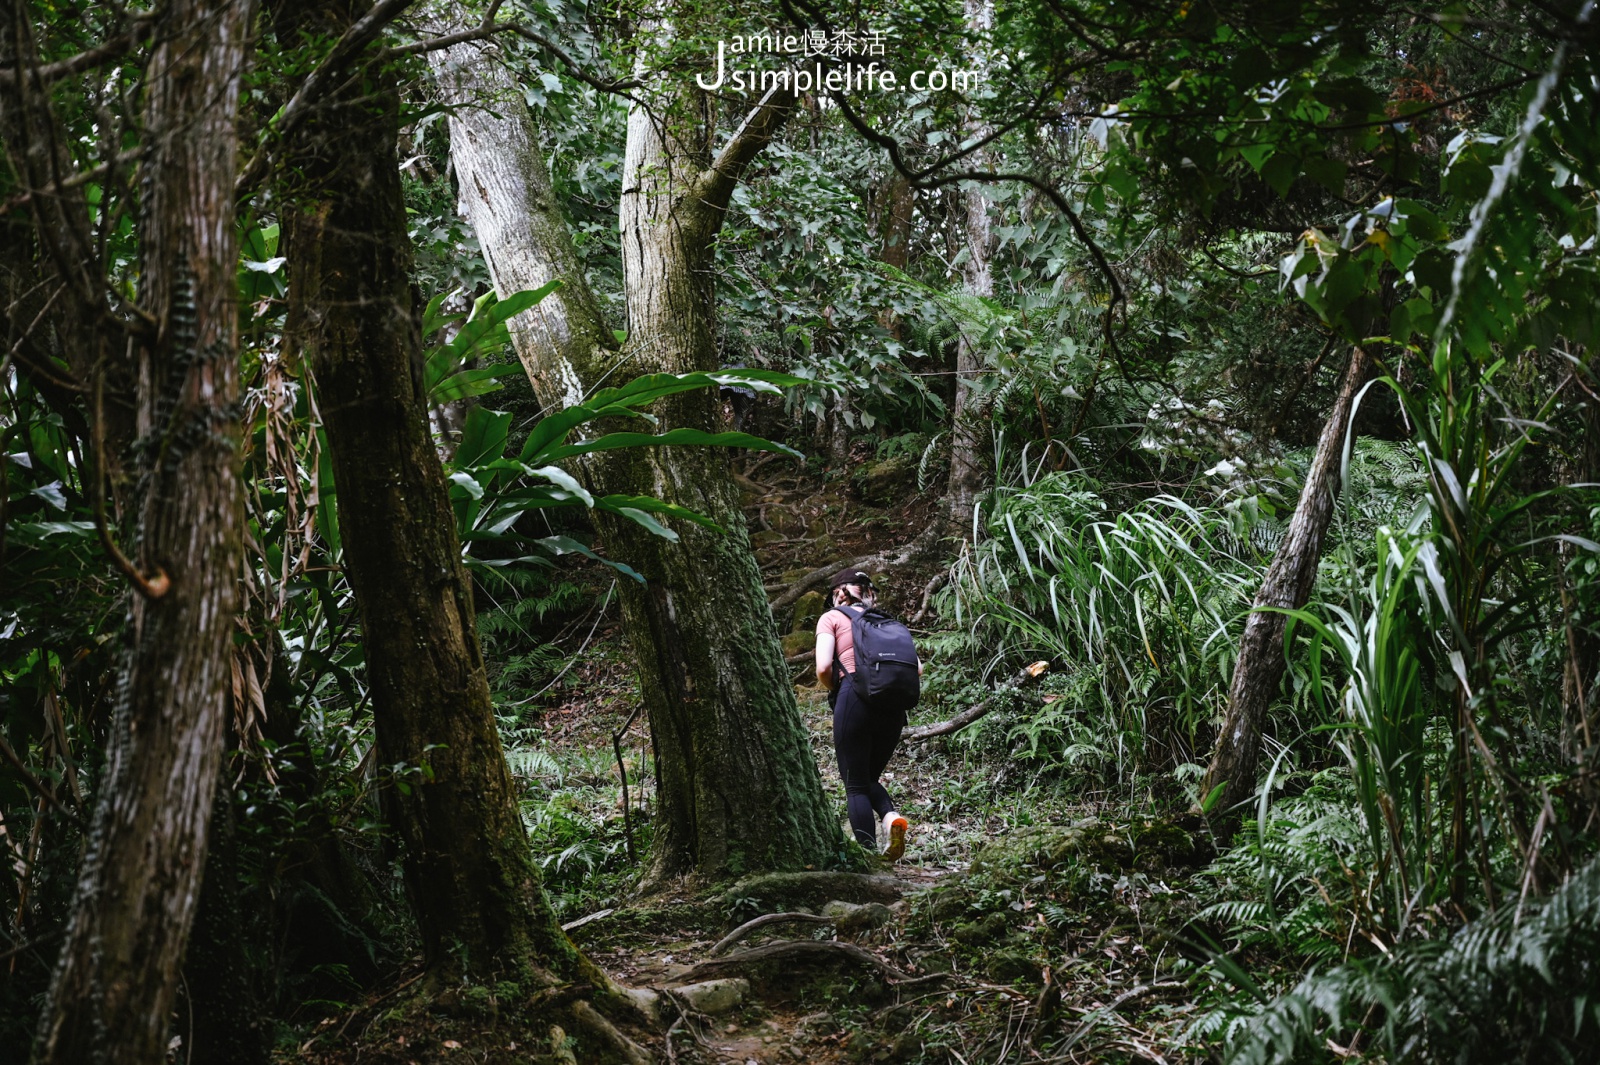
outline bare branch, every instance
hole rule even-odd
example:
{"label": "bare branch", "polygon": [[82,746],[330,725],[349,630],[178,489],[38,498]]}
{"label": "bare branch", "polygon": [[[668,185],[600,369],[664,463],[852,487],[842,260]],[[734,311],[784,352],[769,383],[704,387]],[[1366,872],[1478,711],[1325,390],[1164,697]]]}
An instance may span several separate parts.
{"label": "bare branch", "polygon": [[1038,679],[1049,670],[1048,661],[1038,661],[1026,667],[1002,685],[988,698],[946,721],[904,729],[901,736],[902,740],[920,740],[954,733],[966,727],[991,712],[998,703],[998,695]]}

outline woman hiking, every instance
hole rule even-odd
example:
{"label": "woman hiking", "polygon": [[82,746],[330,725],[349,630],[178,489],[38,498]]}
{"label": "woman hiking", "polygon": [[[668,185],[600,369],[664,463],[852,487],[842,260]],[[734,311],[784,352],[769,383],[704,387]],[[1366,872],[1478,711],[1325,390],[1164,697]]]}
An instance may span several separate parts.
{"label": "woman hiking", "polygon": [[902,858],[909,821],[899,813],[879,778],[897,745],[907,719],[904,711],[869,706],[857,684],[853,620],[877,601],[869,575],[853,568],[836,575],[831,582],[829,608],[817,619],[815,665],[818,680],[830,690],[834,745],[847,797],[848,818],[857,841],[871,852],[877,849],[877,829],[881,826],[888,841],[883,856],[891,862]]}

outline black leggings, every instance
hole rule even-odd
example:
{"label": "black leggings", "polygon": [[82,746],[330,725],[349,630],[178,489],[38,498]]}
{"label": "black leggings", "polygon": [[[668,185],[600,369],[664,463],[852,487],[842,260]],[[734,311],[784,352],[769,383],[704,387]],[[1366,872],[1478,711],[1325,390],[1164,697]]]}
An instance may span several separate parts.
{"label": "black leggings", "polygon": [[906,719],[904,712],[882,712],[871,709],[854,691],[853,675],[845,673],[833,705],[833,736],[840,773],[846,791],[849,822],[858,842],[872,850],[876,844],[876,827],[883,816],[894,809],[894,804],[879,779],[899,741]]}

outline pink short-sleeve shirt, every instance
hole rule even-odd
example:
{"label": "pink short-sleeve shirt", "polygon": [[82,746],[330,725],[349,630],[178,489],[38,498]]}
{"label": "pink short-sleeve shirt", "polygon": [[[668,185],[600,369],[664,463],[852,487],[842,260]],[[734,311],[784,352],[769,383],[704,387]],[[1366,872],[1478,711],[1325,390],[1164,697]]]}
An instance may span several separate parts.
{"label": "pink short-sleeve shirt", "polygon": [[834,659],[840,663],[844,671],[851,673],[855,672],[855,660],[851,617],[841,611],[830,608],[819,617],[816,627],[816,635],[833,634],[835,644]]}

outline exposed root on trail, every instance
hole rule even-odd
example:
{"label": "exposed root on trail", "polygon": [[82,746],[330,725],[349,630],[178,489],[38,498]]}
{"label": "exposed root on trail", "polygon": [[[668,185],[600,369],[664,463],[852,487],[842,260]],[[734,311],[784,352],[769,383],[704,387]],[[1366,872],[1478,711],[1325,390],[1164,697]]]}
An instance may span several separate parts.
{"label": "exposed root on trail", "polygon": [[820,940],[788,940],[769,943],[722,958],[713,958],[700,962],[683,975],[684,980],[703,980],[762,969],[777,964],[813,964],[843,961],[873,970],[890,981],[908,981],[916,978],[891,965],[865,949],[850,943]]}
{"label": "exposed root on trail", "polygon": [[796,923],[833,924],[835,920],[831,917],[800,912],[783,912],[763,915],[742,924],[720,940],[708,952],[708,957],[715,957],[723,953],[730,947],[760,928],[779,923]]}

